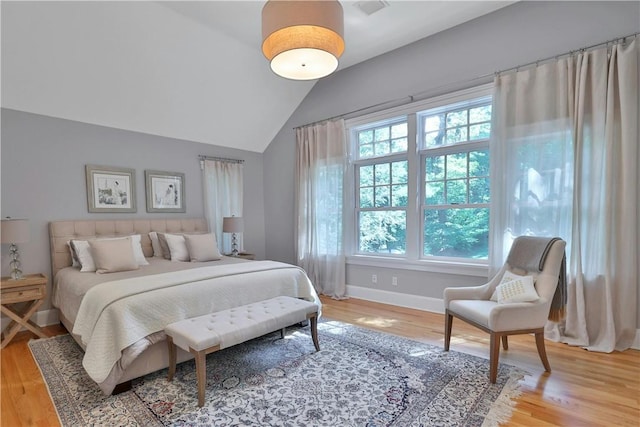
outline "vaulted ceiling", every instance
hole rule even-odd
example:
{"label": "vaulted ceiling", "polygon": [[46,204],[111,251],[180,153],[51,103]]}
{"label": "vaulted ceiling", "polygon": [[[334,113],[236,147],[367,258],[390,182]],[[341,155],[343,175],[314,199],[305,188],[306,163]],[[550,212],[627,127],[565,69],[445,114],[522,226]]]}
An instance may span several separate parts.
{"label": "vaulted ceiling", "polygon": [[[263,151],[316,83],[286,80],[273,74],[261,52],[261,1],[102,2],[84,1],[52,2],[1,1],[1,101],[2,107],[105,126],[259,152]],[[508,5],[514,1],[374,1],[341,1],[344,11],[346,50],[340,61],[340,70]],[[380,5],[386,6],[371,14],[366,12]]]}

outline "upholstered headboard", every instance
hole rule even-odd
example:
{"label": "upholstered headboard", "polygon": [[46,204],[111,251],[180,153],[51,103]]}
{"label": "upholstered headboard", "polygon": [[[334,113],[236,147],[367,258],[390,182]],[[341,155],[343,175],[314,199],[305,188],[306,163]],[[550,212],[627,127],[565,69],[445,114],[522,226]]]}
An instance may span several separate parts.
{"label": "upholstered headboard", "polygon": [[49,230],[51,257],[52,273],[52,279],[59,270],[72,265],[72,261],[66,242],[72,239],[88,239],[106,237],[115,237],[140,234],[143,251],[146,257],[153,257],[153,251],[148,233],[152,231],[172,233],[191,232],[208,232],[207,220],[200,218],[192,219],[147,219],[125,220],[84,220],[54,221],[49,223]]}

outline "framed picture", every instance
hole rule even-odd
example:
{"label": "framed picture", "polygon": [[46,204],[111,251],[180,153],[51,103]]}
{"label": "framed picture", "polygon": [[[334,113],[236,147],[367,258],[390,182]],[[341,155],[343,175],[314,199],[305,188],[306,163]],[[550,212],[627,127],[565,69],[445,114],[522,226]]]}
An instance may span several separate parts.
{"label": "framed picture", "polygon": [[152,213],[156,212],[169,213],[182,213],[186,212],[185,196],[185,182],[184,173],[149,170],[145,170],[146,190],[146,202],[147,212]]}
{"label": "framed picture", "polygon": [[136,205],[135,184],[135,169],[130,169],[104,166],[90,165],[86,165],[86,176],[88,211],[92,213],[131,213],[137,211]]}

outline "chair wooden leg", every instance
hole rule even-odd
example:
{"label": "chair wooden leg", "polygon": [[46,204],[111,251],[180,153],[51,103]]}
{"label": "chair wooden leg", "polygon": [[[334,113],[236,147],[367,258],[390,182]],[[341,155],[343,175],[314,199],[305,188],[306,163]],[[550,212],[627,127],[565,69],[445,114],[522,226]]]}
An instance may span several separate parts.
{"label": "chair wooden leg", "polygon": [[497,374],[500,348],[501,334],[492,332],[490,335],[490,372],[489,376],[491,384],[495,384],[497,379]]}
{"label": "chair wooden leg", "polygon": [[545,345],[544,340],[544,332],[536,332],[535,335],[536,344],[540,358],[544,367],[546,372],[551,372],[550,364],[547,357]]}
{"label": "chair wooden leg", "polygon": [[445,351],[449,351],[450,346],[450,342],[452,327],[453,316],[446,309],[445,316],[445,329],[444,334],[445,332],[444,341],[444,349]]}
{"label": "chair wooden leg", "polygon": [[502,335],[502,342],[503,348],[504,350],[508,350],[508,336],[506,335]]}
{"label": "chair wooden leg", "polygon": [[167,336],[167,340],[169,353],[169,364],[168,377],[168,381],[172,381],[175,374],[176,368],[176,347],[173,341],[171,336]]}

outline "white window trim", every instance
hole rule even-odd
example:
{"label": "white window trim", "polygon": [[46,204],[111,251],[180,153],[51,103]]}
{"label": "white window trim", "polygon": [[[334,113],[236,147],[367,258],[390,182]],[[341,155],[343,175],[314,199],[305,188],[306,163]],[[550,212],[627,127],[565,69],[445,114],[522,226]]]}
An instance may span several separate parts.
{"label": "white window trim", "polygon": [[481,277],[487,278],[489,273],[489,267],[488,263],[474,262],[470,260],[466,262],[447,260],[419,259],[410,259],[384,256],[355,254],[347,257],[345,262],[349,265],[356,265],[372,267],[377,267],[418,271],[451,274],[466,276]]}

